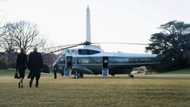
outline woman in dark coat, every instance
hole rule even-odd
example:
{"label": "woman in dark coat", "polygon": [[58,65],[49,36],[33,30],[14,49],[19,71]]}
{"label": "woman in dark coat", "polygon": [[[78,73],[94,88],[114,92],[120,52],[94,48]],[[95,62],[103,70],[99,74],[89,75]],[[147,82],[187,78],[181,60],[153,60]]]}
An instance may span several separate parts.
{"label": "woman in dark coat", "polygon": [[21,49],[20,53],[17,55],[16,68],[16,69],[19,73],[19,76],[20,80],[18,84],[18,88],[23,88],[23,80],[25,76],[25,71],[27,67],[27,56],[24,50],[25,49]]}

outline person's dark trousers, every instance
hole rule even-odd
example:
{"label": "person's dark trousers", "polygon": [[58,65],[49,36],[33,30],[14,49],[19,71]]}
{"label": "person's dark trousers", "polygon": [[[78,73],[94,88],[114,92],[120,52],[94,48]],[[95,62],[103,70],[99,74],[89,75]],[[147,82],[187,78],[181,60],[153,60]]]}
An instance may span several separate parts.
{"label": "person's dark trousers", "polygon": [[39,85],[40,73],[40,69],[31,69],[30,73],[31,71],[31,79],[29,83],[29,87],[31,88],[33,83],[34,77],[36,80],[35,88],[36,87],[37,89]]}
{"label": "person's dark trousers", "polygon": [[19,73],[19,76],[20,80],[18,84],[18,88],[23,88],[24,84],[23,86],[23,80],[25,76],[25,68],[20,68],[18,69]]}

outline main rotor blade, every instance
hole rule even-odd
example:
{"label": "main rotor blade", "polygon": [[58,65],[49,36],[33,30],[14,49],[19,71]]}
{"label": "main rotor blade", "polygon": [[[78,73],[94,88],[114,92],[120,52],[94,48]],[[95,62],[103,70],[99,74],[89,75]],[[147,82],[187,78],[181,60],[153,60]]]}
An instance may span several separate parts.
{"label": "main rotor blade", "polygon": [[85,44],[83,43],[78,43],[80,44],[76,44],[69,46],[68,46],[58,49],[54,51],[49,52],[49,53],[53,53],[65,50],[66,49],[67,49],[79,46]]}
{"label": "main rotor blade", "polygon": [[129,45],[145,45],[145,46],[149,44],[145,43],[137,43],[123,42],[95,42],[91,44],[116,44]]}

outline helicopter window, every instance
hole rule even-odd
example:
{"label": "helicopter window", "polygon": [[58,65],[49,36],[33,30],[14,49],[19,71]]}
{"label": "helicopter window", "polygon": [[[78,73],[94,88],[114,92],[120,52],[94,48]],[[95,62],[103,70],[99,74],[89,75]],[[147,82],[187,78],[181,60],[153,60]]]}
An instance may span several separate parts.
{"label": "helicopter window", "polygon": [[90,55],[98,53],[101,53],[99,51],[93,50],[83,49],[79,49],[78,51],[79,55]]}
{"label": "helicopter window", "polygon": [[101,57],[92,57],[94,58],[90,57],[82,57],[84,58],[79,58],[78,61],[79,64],[89,64],[87,63],[93,64],[97,64],[101,63]]}

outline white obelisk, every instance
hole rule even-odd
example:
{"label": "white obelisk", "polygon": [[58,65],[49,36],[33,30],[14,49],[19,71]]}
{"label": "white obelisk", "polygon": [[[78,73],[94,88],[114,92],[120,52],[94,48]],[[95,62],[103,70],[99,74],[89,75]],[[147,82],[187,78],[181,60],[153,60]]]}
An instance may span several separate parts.
{"label": "white obelisk", "polygon": [[92,43],[91,42],[91,29],[90,16],[90,10],[89,6],[87,6],[86,13],[86,42]]}

